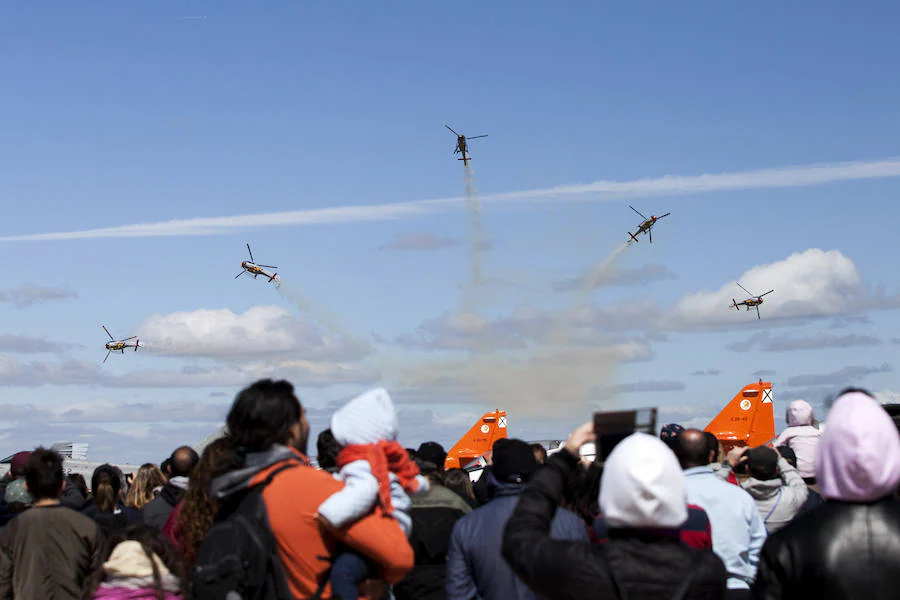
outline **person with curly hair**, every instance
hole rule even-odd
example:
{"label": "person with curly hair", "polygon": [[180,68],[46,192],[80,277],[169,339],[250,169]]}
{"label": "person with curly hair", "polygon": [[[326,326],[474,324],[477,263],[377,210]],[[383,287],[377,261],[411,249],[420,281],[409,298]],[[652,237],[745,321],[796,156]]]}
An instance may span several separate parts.
{"label": "person with curly hair", "polygon": [[197,553],[205,535],[212,526],[215,515],[218,509],[218,502],[210,494],[211,483],[216,474],[214,467],[227,461],[225,455],[232,447],[227,438],[219,438],[208,445],[204,450],[190,476],[188,488],[183,499],[175,507],[162,530],[163,535],[177,548],[181,550],[187,564],[192,565],[196,559]]}
{"label": "person with curly hair", "polygon": [[145,463],[140,467],[128,492],[126,498],[125,505],[139,510],[157,496],[155,491],[165,485],[166,479],[159,467],[152,463]]}
{"label": "person with curly hair", "polygon": [[179,600],[185,596],[185,570],[180,557],[171,545],[151,526],[140,524],[130,526],[113,534],[107,541],[102,555],[103,565],[94,572],[86,586],[84,598],[96,600],[152,599],[157,600]]}

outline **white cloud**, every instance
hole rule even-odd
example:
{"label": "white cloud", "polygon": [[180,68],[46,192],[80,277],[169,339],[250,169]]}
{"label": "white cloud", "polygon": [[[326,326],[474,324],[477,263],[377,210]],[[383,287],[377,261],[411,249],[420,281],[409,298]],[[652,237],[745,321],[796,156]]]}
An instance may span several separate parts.
{"label": "white cloud", "polygon": [[692,376],[716,376],[721,374],[721,371],[717,369],[709,369],[705,370],[698,370],[691,373]]}
{"label": "white cloud", "polygon": [[873,394],[878,402],[882,404],[895,404],[900,403],[900,392],[886,389],[881,391],[873,392]]}
{"label": "white cloud", "polygon": [[[507,316],[492,320],[470,312],[446,313],[437,318],[426,321],[413,332],[396,337],[395,343],[407,349],[434,351],[451,351],[455,350],[490,351],[569,346],[601,347],[620,355],[623,360],[647,360],[649,345],[646,340],[629,338],[617,331],[616,322],[609,312],[617,313],[619,307],[584,307],[562,312],[543,311],[529,307],[519,307]],[[642,307],[631,305],[638,312]]]}
{"label": "white cloud", "polygon": [[686,386],[683,382],[668,380],[642,380],[637,382],[614,385],[599,391],[598,397],[602,399],[611,398],[624,394],[628,394],[652,392],[656,393],[661,392],[677,392],[686,390]]}
{"label": "white cloud", "polygon": [[[900,307],[900,295],[886,296],[882,293],[872,293],[863,283],[853,262],[837,250],[826,251],[814,248],[790,256],[783,260],[757,266],[743,273],[738,281],[754,294],[762,294],[774,288],[774,293],[767,295],[760,309],[764,320],[771,321],[833,316],[869,309]],[[735,313],[731,299],[741,302],[747,296],[733,280],[716,291],[701,291],[687,295],[676,305],[669,320],[674,328],[687,329],[715,329],[745,323],[750,319],[758,327],[755,311]]]}
{"label": "white cloud", "polygon": [[825,386],[842,387],[858,383],[871,374],[893,372],[891,364],[884,363],[878,367],[860,366],[848,366],[834,372],[823,374],[804,374],[792,376],[787,380],[786,385],[792,387],[802,387]]}
{"label": "white cloud", "polygon": [[[895,177],[900,175],[900,160],[888,160],[807,165],[751,171],[691,176],[673,176],[625,181],[600,180],[592,183],[561,185],[549,188],[483,195],[478,198],[481,204],[526,202],[535,203],[587,196],[589,201],[606,201],[627,197],[671,196],[736,190],[804,187],[846,181]],[[438,211],[458,210],[465,205],[466,197],[447,198],[375,205],[366,205],[230,216],[177,219],[161,222],[134,224],[88,230],[0,237],[0,241],[26,241],[104,238],[215,235],[248,228],[334,224],[401,219],[420,216]]]}
{"label": "white cloud", "polygon": [[200,309],[193,311],[150,316],[139,329],[138,336],[150,352],[163,355],[187,357],[208,357],[224,359],[247,359],[263,356],[294,356],[309,360],[332,360],[343,361],[361,359],[371,352],[369,345],[362,341],[341,339],[322,333],[313,323],[298,320],[286,309],[276,306],[258,306],[238,315],[227,309]]}
{"label": "white cloud", "polygon": [[40,286],[26,283],[15,289],[0,291],[0,302],[10,303],[17,308],[24,308],[49,301],[56,301],[77,298],[77,294],[73,291],[64,287],[52,287]]}
{"label": "white cloud", "polygon": [[0,334],[0,352],[10,352],[22,354],[54,353],[59,354],[75,346],[73,345],[44,339],[12,334]]}
{"label": "white cloud", "polygon": [[766,352],[805,350],[828,348],[868,347],[880,345],[881,341],[876,336],[855,334],[835,335],[824,333],[800,337],[789,335],[773,336],[768,332],[757,332],[744,341],[732,343],[726,346],[726,349],[738,352],[747,352],[754,349]]}
{"label": "white cloud", "polygon": [[114,388],[233,388],[243,386],[259,378],[285,378],[298,387],[322,387],[335,384],[354,383],[371,383],[379,379],[378,372],[370,368],[337,362],[313,362],[302,360],[288,360],[238,364],[203,366],[188,366],[175,370],[137,370],[118,376],[108,374],[99,364],[78,360],[69,360],[61,363],[37,361],[24,363],[6,355],[0,355],[0,384],[21,387],[38,387],[46,385],[95,385]]}

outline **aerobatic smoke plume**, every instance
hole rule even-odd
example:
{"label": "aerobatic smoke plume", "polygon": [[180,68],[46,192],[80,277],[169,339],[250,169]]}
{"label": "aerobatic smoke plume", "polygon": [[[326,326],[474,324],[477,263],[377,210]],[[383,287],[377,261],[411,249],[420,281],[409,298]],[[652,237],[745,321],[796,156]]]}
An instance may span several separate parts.
{"label": "aerobatic smoke plume", "polygon": [[481,206],[475,188],[472,168],[467,164],[464,169],[465,177],[466,202],[469,218],[469,240],[471,259],[471,286],[478,286],[482,284],[482,259],[481,255],[485,245],[484,233],[482,223]]}
{"label": "aerobatic smoke plume", "polygon": [[344,329],[337,317],[333,315],[314,307],[310,301],[302,292],[279,277],[274,283],[274,287],[283,298],[298,309],[302,313],[328,330],[335,335],[343,337],[348,340],[353,339]]}

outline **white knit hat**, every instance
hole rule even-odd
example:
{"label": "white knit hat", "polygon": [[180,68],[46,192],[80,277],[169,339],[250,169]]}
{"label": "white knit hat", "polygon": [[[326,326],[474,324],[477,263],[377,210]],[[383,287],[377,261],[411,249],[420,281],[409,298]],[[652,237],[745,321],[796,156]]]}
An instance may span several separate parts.
{"label": "white knit hat", "polygon": [[337,442],[343,445],[358,444],[372,444],[382,440],[391,441],[396,440],[398,433],[398,424],[395,410],[391,398],[383,388],[377,388],[366,392],[352,399],[333,414],[331,421],[331,430]]}
{"label": "white knit hat", "polygon": [[605,464],[601,480],[599,503],[602,514],[610,528],[654,528],[679,529],[688,518],[685,488],[685,479],[681,468],[673,452],[657,437],[642,433],[634,433],[620,442],[610,454]]}

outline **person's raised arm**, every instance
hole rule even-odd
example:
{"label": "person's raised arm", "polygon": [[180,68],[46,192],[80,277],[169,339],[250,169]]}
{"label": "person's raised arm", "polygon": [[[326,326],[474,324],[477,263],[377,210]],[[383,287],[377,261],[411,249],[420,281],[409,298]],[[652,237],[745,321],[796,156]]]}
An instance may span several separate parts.
{"label": "person's raised arm", "polygon": [[534,474],[523,492],[515,509],[504,530],[502,553],[510,567],[532,590],[545,595],[559,595],[560,590],[568,587],[573,566],[573,553],[583,551],[586,555],[590,550],[590,545],[569,541],[550,539],[550,533],[552,521],[565,491],[566,481],[578,465],[580,447],[585,443],[594,439],[592,423],[586,423],[573,432],[562,449],[548,459],[544,466]]}

